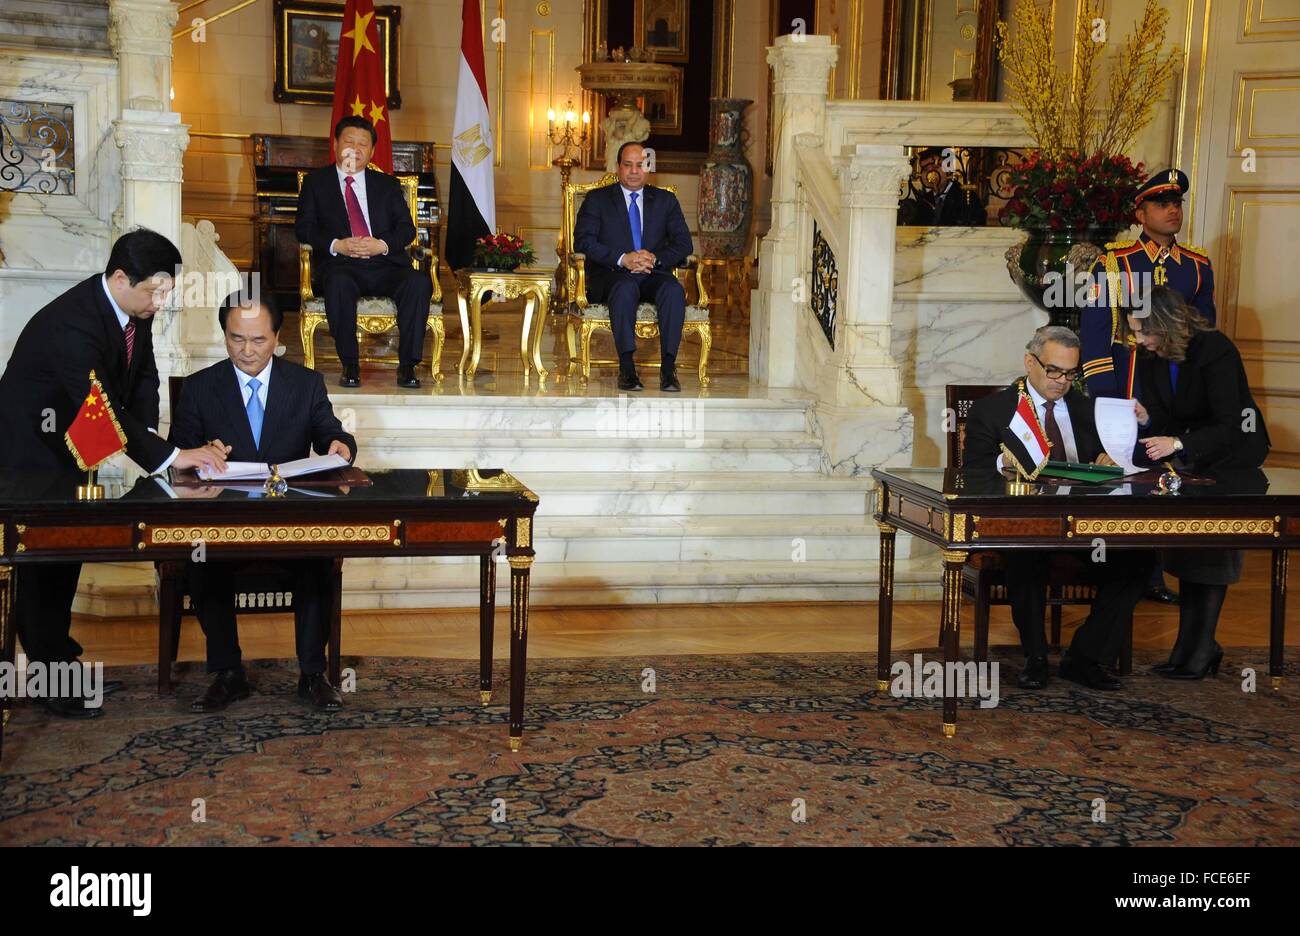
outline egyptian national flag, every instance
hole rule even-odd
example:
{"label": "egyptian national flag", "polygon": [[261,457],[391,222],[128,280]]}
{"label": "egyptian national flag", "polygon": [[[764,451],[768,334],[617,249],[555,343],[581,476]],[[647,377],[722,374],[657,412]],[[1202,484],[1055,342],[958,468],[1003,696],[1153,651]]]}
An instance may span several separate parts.
{"label": "egyptian national flag", "polygon": [[1005,452],[1018,464],[1022,475],[1033,478],[1049,459],[1049,443],[1039,425],[1032,400],[1027,395],[1019,395],[1017,406],[1006,432],[1002,433]]}
{"label": "egyptian national flag", "polygon": [[494,186],[494,150],[486,91],[482,28],[478,0],[463,0],[462,37],[452,144],[446,259],[452,270],[471,265],[475,239],[494,233],[496,226]]}
{"label": "egyptian national flag", "polygon": [[330,144],[333,153],[333,129],[344,116],[362,116],[375,126],[378,139],[371,161],[385,172],[392,173],[392,140],[384,78],[384,71],[373,0],[346,0],[337,53],[336,79],[330,128]]}
{"label": "egyptian national flag", "polygon": [[65,434],[65,443],[77,462],[79,469],[89,471],[113,455],[124,450],[127,441],[125,433],[121,428],[95,372],[91,370],[89,392],[75,418]]}

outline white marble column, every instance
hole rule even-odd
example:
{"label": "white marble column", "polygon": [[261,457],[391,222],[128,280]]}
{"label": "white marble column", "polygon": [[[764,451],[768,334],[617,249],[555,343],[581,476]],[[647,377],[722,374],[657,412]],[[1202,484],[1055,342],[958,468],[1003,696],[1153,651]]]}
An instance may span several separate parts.
{"label": "white marble column", "polygon": [[829,74],[839,55],[827,36],[816,35],[777,37],[766,58],[774,73],[773,111],[770,118],[774,123],[772,226],[760,245],[760,281],[751,305],[750,380],[772,386],[795,386],[795,345],[799,314],[808,314],[794,303],[793,280],[806,274],[806,264],[801,254],[795,138],[801,134],[823,135]]}
{"label": "white marble column", "polygon": [[[110,0],[109,39],[119,65],[119,94],[122,105],[121,117],[114,122],[113,137],[121,152],[122,203],[119,216],[114,217],[115,236],[138,226],[149,227],[181,247],[181,207],[182,159],[189,142],[188,128],[170,106],[172,51],[172,32],[178,17],[176,4],[162,0]],[[188,358],[180,341],[176,312],[161,312],[154,328],[153,343],[163,386],[170,374],[187,372]]]}
{"label": "white marble column", "polygon": [[860,403],[863,397],[878,405],[897,406],[901,403],[901,369],[891,354],[891,335],[898,203],[901,183],[910,173],[910,165],[900,145],[847,145],[835,162],[834,172],[840,186],[841,202],[847,224],[846,256],[838,259],[839,283],[839,313],[842,319],[845,354],[843,379],[837,379],[835,402],[842,404]]}

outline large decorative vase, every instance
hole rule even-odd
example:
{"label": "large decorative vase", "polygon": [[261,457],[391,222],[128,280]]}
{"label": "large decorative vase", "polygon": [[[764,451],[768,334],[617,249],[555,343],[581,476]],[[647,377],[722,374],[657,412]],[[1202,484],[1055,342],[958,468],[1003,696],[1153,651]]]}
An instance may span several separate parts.
{"label": "large decorative vase", "polygon": [[700,255],[708,257],[739,257],[746,255],[753,211],[753,170],[743,153],[744,129],[744,109],[753,102],[747,99],[715,98],[711,100],[710,150],[701,168],[698,213],[700,238],[697,247]]}
{"label": "large decorative vase", "polygon": [[1086,278],[1098,256],[1104,251],[1106,243],[1114,240],[1119,232],[1115,228],[1074,230],[1028,229],[1024,240],[1008,249],[1006,255],[1008,270],[1012,279],[1026,297],[1049,316],[1050,324],[1068,327],[1078,332],[1081,298],[1086,292]]}

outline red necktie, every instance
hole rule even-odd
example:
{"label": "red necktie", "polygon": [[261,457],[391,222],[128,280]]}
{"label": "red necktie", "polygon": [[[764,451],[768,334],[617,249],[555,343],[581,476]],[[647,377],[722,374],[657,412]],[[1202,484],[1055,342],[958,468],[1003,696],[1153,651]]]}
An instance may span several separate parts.
{"label": "red necktie", "polygon": [[370,232],[365,217],[355,193],[354,185],[355,181],[354,176],[345,176],[346,190],[346,202],[351,229],[352,237],[370,237]]}
{"label": "red necktie", "polygon": [[128,368],[131,364],[134,350],[135,330],[136,326],[134,320],[129,320],[124,329],[124,333],[128,363]]}
{"label": "red necktie", "polygon": [[1063,436],[1054,414],[1054,407],[1055,401],[1047,400],[1045,404],[1045,431],[1048,439],[1052,446],[1051,459],[1058,461],[1068,461]]}

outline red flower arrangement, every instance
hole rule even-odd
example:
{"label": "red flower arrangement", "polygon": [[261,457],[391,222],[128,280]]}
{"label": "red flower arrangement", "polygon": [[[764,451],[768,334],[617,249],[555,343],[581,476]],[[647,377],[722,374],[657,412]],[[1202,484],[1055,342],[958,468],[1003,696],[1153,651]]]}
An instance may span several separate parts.
{"label": "red flower arrangement", "polygon": [[1094,156],[1082,160],[1075,152],[1058,161],[1043,159],[1041,152],[1034,150],[1026,160],[1010,170],[1010,183],[1015,193],[998,214],[1003,226],[1054,231],[1098,229],[1121,230],[1132,223],[1135,195],[1146,179],[1143,162],[1135,165],[1124,155]]}
{"label": "red flower arrangement", "polygon": [[474,252],[474,266],[483,268],[503,270],[512,270],[520,266],[532,263],[534,259],[533,247],[521,238],[506,234],[482,236],[476,240]]}

